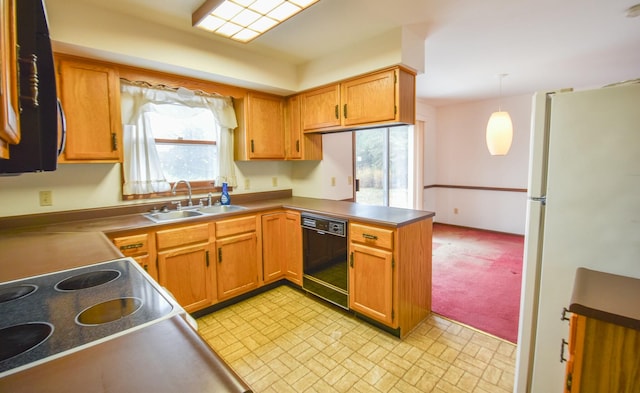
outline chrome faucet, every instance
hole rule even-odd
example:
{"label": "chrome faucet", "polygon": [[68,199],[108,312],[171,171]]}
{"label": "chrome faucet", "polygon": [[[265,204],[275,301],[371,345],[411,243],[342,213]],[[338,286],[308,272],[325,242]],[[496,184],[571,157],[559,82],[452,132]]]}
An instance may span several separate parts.
{"label": "chrome faucet", "polygon": [[176,189],[178,184],[181,183],[185,183],[187,187],[188,191],[188,206],[193,206],[192,199],[192,191],[190,183],[186,180],[179,180],[174,183],[174,184],[171,190],[172,195],[176,195]]}

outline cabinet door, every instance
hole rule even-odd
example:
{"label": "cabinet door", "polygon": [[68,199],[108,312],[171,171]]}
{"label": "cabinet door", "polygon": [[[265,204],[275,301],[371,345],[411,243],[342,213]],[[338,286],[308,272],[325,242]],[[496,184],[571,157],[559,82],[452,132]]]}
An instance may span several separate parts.
{"label": "cabinet door", "polygon": [[279,97],[255,93],[249,93],[248,98],[248,118],[246,122],[249,154],[248,155],[250,159],[285,159],[284,134],[284,106],[283,99]]}
{"label": "cabinet door", "polygon": [[263,268],[263,279],[265,283],[277,280],[284,276],[285,262],[285,251],[287,237],[285,231],[285,218],[286,216],[284,212],[278,212],[276,213],[264,214],[261,219],[262,221],[262,246]]}
{"label": "cabinet door", "polygon": [[210,248],[208,243],[158,252],[159,283],[170,292],[188,313],[211,305],[213,300],[212,284],[210,270]]}
{"label": "cabinet door", "polygon": [[106,66],[83,61],[61,58],[59,62],[60,88],[60,96],[67,122],[67,140],[62,162],[87,161],[112,162],[121,162],[121,126],[119,80],[116,70]]}
{"label": "cabinet door", "polygon": [[340,104],[340,84],[330,86],[313,90],[302,94],[301,111],[302,125],[304,131],[321,129],[324,128],[337,127],[341,125]]}
{"label": "cabinet door", "polygon": [[396,70],[390,70],[372,74],[361,78],[355,79],[342,83],[342,108],[343,124],[346,126],[395,120],[397,110],[396,103]]}
{"label": "cabinet door", "polygon": [[302,131],[301,108],[302,96],[293,96],[288,99],[287,103],[285,135],[286,147],[286,158],[290,160],[322,160],[322,134],[304,134]]}
{"label": "cabinet door", "polygon": [[353,310],[392,327],[394,321],[393,308],[393,270],[392,266],[393,254],[389,251],[351,243],[349,282],[349,307]]}
{"label": "cabinet door", "polygon": [[285,262],[285,272],[287,279],[296,284],[302,287],[302,230],[300,222],[300,213],[294,212],[285,212],[285,226],[283,240],[285,248],[285,254],[284,258]]}
{"label": "cabinet door", "polygon": [[248,291],[257,287],[258,282],[257,265],[257,236],[255,232],[216,240],[217,255],[217,261],[216,265],[217,273],[217,291],[219,300],[224,300]]}
{"label": "cabinet door", "polygon": [[0,119],[2,123],[2,127],[0,130],[0,158],[9,159],[9,145],[19,143],[20,139],[17,64],[17,47],[16,18],[16,0],[0,0],[0,35],[3,37],[0,41],[0,63],[1,67],[0,94],[0,98],[2,107],[0,111]]}

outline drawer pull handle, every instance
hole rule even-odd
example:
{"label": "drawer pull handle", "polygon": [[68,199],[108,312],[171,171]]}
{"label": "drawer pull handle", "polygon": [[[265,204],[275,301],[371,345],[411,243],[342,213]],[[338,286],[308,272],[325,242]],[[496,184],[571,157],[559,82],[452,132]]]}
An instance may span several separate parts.
{"label": "drawer pull handle", "polygon": [[336,104],[335,107],[335,118],[338,119],[339,119],[339,105]]}
{"label": "drawer pull handle", "polygon": [[134,249],[141,248],[145,245],[141,242],[137,242],[139,243],[134,243],[120,246],[120,250],[129,250]]}
{"label": "drawer pull handle", "polygon": [[364,238],[368,240],[378,240],[378,237],[376,235],[366,234],[368,233],[364,233],[362,234],[363,238]]}
{"label": "drawer pull handle", "polygon": [[571,319],[567,317],[567,313],[568,313],[572,312],[570,311],[565,307],[563,307],[563,309],[561,317],[561,321],[568,321]]}
{"label": "drawer pull handle", "polygon": [[352,251],[350,254],[350,267],[353,268],[354,266],[354,254]]}
{"label": "drawer pull handle", "polygon": [[222,249],[220,248],[218,248],[218,262],[221,263],[222,261]]}
{"label": "drawer pull handle", "polygon": [[208,249],[205,253],[206,265],[206,267],[209,267],[210,261],[209,257],[209,253]]}
{"label": "drawer pull handle", "polygon": [[564,356],[565,345],[566,347],[568,344],[568,342],[564,339],[562,339],[561,346],[560,362],[562,363],[567,361],[567,360]]}

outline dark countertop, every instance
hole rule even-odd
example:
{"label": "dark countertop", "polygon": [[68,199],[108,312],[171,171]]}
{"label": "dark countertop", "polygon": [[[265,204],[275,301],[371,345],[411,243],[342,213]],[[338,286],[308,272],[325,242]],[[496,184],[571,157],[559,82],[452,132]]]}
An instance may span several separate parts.
{"label": "dark countertop", "polygon": [[367,205],[344,201],[339,201],[301,197],[286,197],[244,202],[235,200],[231,202],[247,208],[246,210],[218,215],[201,216],[173,222],[156,223],[144,217],[142,213],[126,214],[66,221],[62,218],[57,218],[48,223],[30,227],[13,227],[7,226],[5,230],[50,231],[80,232],[97,231],[109,234],[173,224],[195,223],[221,219],[230,216],[283,208],[309,212],[322,215],[334,216],[374,224],[396,227],[400,227],[422,219],[433,217],[436,213],[428,211]]}
{"label": "dark countertop", "polygon": [[16,393],[25,392],[93,392],[97,393],[118,392],[145,392],[164,393],[187,392],[245,392],[250,390],[234,373],[227,369],[221,370],[222,361],[179,315],[144,328],[68,355],[50,361],[44,365],[34,367],[0,378],[0,391]]}
{"label": "dark countertop", "polygon": [[612,274],[578,267],[576,274],[569,310],[574,313],[612,323],[636,330],[640,330],[640,291],[640,279]]}

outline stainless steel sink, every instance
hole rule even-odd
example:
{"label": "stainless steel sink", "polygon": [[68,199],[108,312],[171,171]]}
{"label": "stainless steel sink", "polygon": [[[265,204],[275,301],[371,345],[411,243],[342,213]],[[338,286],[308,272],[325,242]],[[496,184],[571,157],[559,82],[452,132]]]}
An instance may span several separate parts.
{"label": "stainless steel sink", "polygon": [[144,214],[144,216],[155,222],[162,222],[178,220],[201,216],[204,214],[200,212],[193,210],[170,210],[172,211],[164,212],[150,213]]}
{"label": "stainless steel sink", "polygon": [[215,205],[211,206],[203,207],[197,211],[206,214],[220,214],[239,211],[246,210],[247,208],[242,206],[236,205]]}

